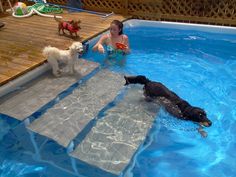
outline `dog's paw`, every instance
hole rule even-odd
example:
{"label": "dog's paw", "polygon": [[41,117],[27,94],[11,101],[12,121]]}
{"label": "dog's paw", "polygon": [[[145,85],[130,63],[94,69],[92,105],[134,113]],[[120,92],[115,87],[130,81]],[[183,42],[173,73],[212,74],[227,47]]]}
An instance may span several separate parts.
{"label": "dog's paw", "polygon": [[60,77],[62,75],[60,74],[54,74],[55,77]]}
{"label": "dog's paw", "polygon": [[72,75],[76,72],[73,71],[69,71],[69,75]]}
{"label": "dog's paw", "polygon": [[57,77],[60,77],[62,73],[60,70],[58,70],[54,72],[53,71],[53,75]]}
{"label": "dog's paw", "polygon": [[150,102],[154,101],[154,99],[148,96],[143,95],[145,96],[144,97],[145,101]]}
{"label": "dog's paw", "polygon": [[201,136],[201,137],[206,138],[208,135],[206,131],[205,132],[201,126],[200,128],[199,126],[198,131]]}

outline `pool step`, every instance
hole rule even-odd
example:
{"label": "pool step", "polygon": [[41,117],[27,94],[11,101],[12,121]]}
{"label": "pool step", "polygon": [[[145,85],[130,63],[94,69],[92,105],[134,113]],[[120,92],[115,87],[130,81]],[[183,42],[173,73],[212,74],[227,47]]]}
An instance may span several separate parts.
{"label": "pool step", "polygon": [[89,164],[116,175],[120,174],[128,164],[136,151],[144,140],[148,132],[151,127],[156,116],[160,108],[158,104],[152,102],[148,102],[144,100],[143,94],[143,90],[141,86],[133,86],[129,88],[127,93],[124,98],[113,107],[105,112],[105,116],[98,120],[96,124],[87,135],[84,139],[75,149],[71,154],[72,156],[81,160]]}
{"label": "pool step", "polygon": [[79,87],[73,91],[73,93],[69,95],[56,104],[38,119],[34,121],[28,126],[31,130],[40,134],[48,137],[58,142],[61,146],[67,147],[70,142],[73,138],[77,136],[92,119],[95,118],[99,111],[116,97],[118,93],[124,85],[124,78],[120,75],[107,70],[100,70],[99,72]]}
{"label": "pool step", "polygon": [[50,71],[50,74],[45,74],[41,77],[32,81],[28,84],[27,84],[23,90],[21,89],[20,91],[5,97],[6,98],[1,98],[0,105],[0,113],[2,113],[17,119],[19,120],[23,120],[29,116],[56,97],[60,93],[82,78],[90,73],[95,69],[99,67],[98,63],[93,62],[81,59],[76,62],[76,69],[78,73],[72,76],[56,77],[52,76]]}

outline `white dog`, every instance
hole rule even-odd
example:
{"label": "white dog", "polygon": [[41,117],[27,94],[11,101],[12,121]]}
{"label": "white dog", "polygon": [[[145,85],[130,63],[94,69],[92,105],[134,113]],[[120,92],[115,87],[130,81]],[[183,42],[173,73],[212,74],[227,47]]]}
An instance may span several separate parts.
{"label": "white dog", "polygon": [[75,72],[75,62],[78,58],[80,53],[81,55],[83,51],[83,46],[81,42],[74,42],[69,48],[69,50],[61,50],[55,47],[48,46],[43,49],[43,54],[47,59],[48,63],[51,65],[53,74],[56,76],[60,76],[62,72],[62,70],[60,67],[61,64],[65,64],[69,69],[69,73],[72,74]]}

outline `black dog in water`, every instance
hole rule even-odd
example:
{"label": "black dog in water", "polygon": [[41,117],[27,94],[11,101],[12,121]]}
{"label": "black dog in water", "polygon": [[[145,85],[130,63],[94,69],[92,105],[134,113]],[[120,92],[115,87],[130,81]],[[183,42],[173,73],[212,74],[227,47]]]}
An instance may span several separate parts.
{"label": "black dog in water", "polygon": [[174,105],[177,106],[180,111],[180,113],[176,113],[170,112],[179,118],[186,120],[190,120],[206,127],[210,127],[212,123],[207,117],[207,116],[204,110],[200,108],[191,106],[188,102],[180,98],[178,95],[171,91],[169,89],[159,82],[155,82],[151,81],[144,76],[140,75],[138,76],[129,76],[131,77],[124,76],[124,77],[126,81],[125,85],[132,84],[140,84],[144,85],[143,90],[144,88],[144,96],[148,98],[154,99],[159,97],[163,97],[168,100]]}

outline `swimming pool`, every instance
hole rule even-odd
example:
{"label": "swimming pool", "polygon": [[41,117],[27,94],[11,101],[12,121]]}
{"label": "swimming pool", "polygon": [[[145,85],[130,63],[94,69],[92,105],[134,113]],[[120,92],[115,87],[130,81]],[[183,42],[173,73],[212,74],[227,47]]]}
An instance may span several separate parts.
{"label": "swimming pool", "polygon": [[[234,153],[236,145],[235,137],[236,102],[236,30],[232,28],[222,28],[206,26],[188,25],[142,21],[131,21],[126,23],[125,33],[129,36],[132,53],[128,55],[124,66],[114,65],[110,66],[113,70],[131,75],[144,75],[153,80],[161,82],[174,91],[181,97],[189,101],[190,104],[204,108],[213,123],[213,126],[205,129],[208,133],[208,137],[204,139],[196,132],[196,126],[192,123],[179,120],[170,116],[163,111],[158,115],[144,147],[140,149],[136,156],[134,163],[127,171],[127,174],[137,177],[145,176],[152,177],[170,177],[174,176],[179,177],[191,176],[195,177],[216,176],[235,176],[236,172],[235,168],[236,162]],[[102,63],[103,57],[91,52],[87,54],[86,58]]]}
{"label": "swimming pool", "polygon": [[[196,130],[197,126],[191,122],[181,121],[169,115],[163,109],[159,112],[149,133],[144,143],[138,150],[132,160],[121,176],[148,177],[166,177],[173,176],[180,177],[191,176],[195,177],[220,176],[235,176],[236,172],[235,168],[236,162],[234,153],[236,145],[235,141],[236,97],[236,30],[232,28],[220,28],[207,26],[191,25],[183,25],[175,23],[164,23],[134,20],[130,20],[125,23],[125,33],[129,36],[132,53],[126,57],[124,61],[120,62],[113,61],[108,64],[104,64],[104,60],[105,56],[100,54],[89,51],[84,57],[88,60],[99,62],[106,68],[119,73],[130,75],[142,74],[153,80],[162,82],[181,97],[189,101],[192,105],[201,107],[205,109],[213,124],[210,128],[205,129],[208,133],[208,138],[202,138]],[[1,115],[1,137],[0,175],[5,177],[16,176],[40,176],[47,177],[55,176],[59,177],[66,176],[92,176],[90,172],[86,174],[79,171],[83,168],[88,172],[87,168],[82,162],[80,167],[76,169],[74,164],[75,159],[67,155],[67,149],[63,148],[54,142],[25,128],[26,122],[20,123],[13,119]],[[97,176],[104,176],[102,171],[97,170]],[[94,44],[97,39],[90,41],[90,47]],[[40,115],[45,113],[37,113],[40,120]],[[50,105],[46,109],[51,110]],[[15,127],[12,131],[9,129]],[[67,93],[64,97],[68,97]],[[60,99],[55,101],[60,102]]]}

